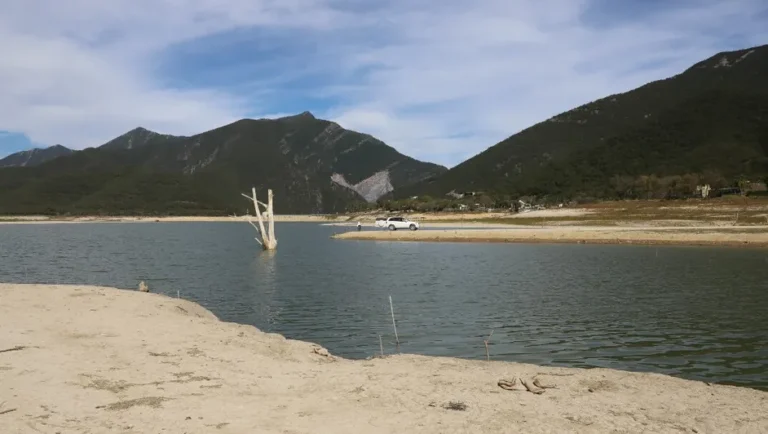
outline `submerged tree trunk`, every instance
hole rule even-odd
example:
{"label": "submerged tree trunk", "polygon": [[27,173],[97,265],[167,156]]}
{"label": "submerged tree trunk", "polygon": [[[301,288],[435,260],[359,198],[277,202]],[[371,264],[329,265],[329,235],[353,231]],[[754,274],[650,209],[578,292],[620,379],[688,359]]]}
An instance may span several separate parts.
{"label": "submerged tree trunk", "polygon": [[[277,241],[275,234],[273,206],[273,194],[271,189],[268,190],[268,203],[265,204],[257,200],[256,192],[255,188],[252,188],[252,196],[241,194],[247,199],[252,200],[258,221],[258,228],[248,215],[248,221],[258,232],[261,239],[255,238],[258,243],[262,246],[264,250],[272,250],[276,249]],[[264,218],[268,219],[268,230],[265,229]],[[263,206],[265,209],[264,213],[261,212],[260,206]]]}

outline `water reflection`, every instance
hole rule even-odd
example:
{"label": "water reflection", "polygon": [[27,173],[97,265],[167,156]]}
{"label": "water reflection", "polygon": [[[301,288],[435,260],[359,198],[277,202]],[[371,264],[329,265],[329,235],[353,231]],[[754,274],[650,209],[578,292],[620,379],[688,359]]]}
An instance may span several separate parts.
{"label": "water reflection", "polygon": [[254,272],[254,278],[261,282],[260,284],[265,285],[275,291],[277,267],[276,263],[277,259],[277,250],[261,250],[255,257],[253,264]]}
{"label": "water reflection", "polygon": [[277,267],[278,253],[276,250],[262,250],[256,254],[251,266],[253,270],[252,276],[253,282],[253,286],[256,290],[251,291],[251,300],[253,308],[258,311],[259,316],[266,325],[264,331],[272,331],[274,324],[279,323],[279,317],[281,309],[280,303],[275,301],[275,295],[279,292]]}

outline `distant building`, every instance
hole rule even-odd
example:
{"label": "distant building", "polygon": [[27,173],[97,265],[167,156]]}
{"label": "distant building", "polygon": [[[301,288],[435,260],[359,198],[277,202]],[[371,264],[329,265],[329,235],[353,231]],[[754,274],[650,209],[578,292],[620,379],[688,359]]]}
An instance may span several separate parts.
{"label": "distant building", "polygon": [[748,185],[746,190],[749,192],[764,192],[768,191],[768,187],[765,182],[750,182]]}
{"label": "distant building", "polygon": [[521,211],[524,210],[528,210],[532,209],[532,205],[522,200],[518,200],[518,205],[517,209]]}

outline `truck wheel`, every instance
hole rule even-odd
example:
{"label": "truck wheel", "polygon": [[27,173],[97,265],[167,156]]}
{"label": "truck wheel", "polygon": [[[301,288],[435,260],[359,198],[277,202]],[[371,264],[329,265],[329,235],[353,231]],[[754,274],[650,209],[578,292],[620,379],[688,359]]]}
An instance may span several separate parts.
{"label": "truck wheel", "polygon": [[417,229],[415,224],[411,224],[409,228],[410,228],[411,232],[412,231],[418,230]]}
{"label": "truck wheel", "polygon": [[392,224],[389,225],[389,230],[391,231],[395,231],[396,229],[394,225]]}

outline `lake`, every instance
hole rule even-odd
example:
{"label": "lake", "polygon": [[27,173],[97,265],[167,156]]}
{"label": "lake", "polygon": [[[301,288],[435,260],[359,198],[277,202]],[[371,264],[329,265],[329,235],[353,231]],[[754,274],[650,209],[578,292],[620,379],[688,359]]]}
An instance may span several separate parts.
{"label": "lake", "polygon": [[388,296],[392,296],[402,352],[485,359],[484,341],[493,329],[490,348],[491,359],[570,367],[599,367],[664,373],[691,379],[742,385],[768,390],[768,251],[761,249],[543,244],[403,243],[331,240],[330,235],[350,229],[306,223],[277,223],[278,251],[261,252],[248,223],[128,223],[0,225],[0,282],[88,284],[135,289],[143,279],[153,291],[196,301],[224,320],[248,324],[292,338],[320,343],[336,355],[360,359],[379,353],[379,334],[388,353],[396,351]]}

